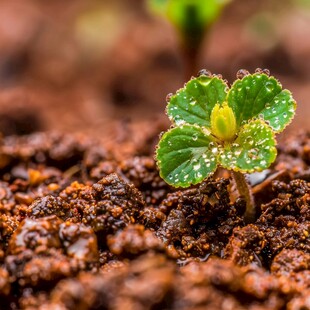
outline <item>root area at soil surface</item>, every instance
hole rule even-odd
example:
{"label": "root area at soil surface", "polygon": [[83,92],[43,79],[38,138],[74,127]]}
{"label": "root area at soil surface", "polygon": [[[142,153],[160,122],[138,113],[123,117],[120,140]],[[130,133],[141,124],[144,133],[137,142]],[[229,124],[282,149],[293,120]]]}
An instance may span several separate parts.
{"label": "root area at soil surface", "polygon": [[115,145],[102,144],[84,137],[54,133],[34,133],[24,136],[9,136],[2,139],[0,146],[0,285],[0,309],[81,310],[87,309],[152,310],[166,309],[191,310],[252,309],[293,310],[310,309],[310,134],[304,133],[286,138],[278,147],[278,159],[269,170],[250,177],[258,211],[255,223],[245,225],[243,217],[245,202],[235,194],[234,186],[229,178],[211,179],[189,189],[176,189],[169,186],[159,177],[153,153],[157,137],[154,133],[145,131],[138,144],[129,139]]}

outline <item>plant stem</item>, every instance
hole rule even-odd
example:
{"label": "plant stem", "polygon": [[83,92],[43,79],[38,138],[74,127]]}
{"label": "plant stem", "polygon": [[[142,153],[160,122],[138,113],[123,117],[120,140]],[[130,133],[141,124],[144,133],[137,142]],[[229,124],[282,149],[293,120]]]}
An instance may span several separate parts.
{"label": "plant stem", "polygon": [[183,46],[182,51],[183,49],[183,60],[185,71],[184,69],[184,74],[185,80],[189,80],[192,76],[196,76],[198,71],[198,67],[197,66],[199,51],[199,47],[193,47],[191,48]]}
{"label": "plant stem", "polygon": [[254,198],[252,194],[250,186],[247,181],[244,175],[245,174],[239,173],[241,172],[232,171],[233,176],[236,183],[237,189],[241,197],[242,195],[246,202],[246,210],[244,216],[245,222],[247,223],[251,223],[255,221],[255,217],[256,211],[255,207]]}

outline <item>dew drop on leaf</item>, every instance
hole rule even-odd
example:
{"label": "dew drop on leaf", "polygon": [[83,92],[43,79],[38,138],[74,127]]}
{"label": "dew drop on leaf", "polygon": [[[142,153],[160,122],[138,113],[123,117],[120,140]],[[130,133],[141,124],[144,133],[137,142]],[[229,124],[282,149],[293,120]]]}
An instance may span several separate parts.
{"label": "dew drop on leaf", "polygon": [[267,91],[272,92],[274,89],[274,84],[271,82],[267,82],[265,86]]}
{"label": "dew drop on leaf", "polygon": [[208,70],[207,69],[203,69],[198,72],[198,76],[203,76],[212,77],[212,73]]}
{"label": "dew drop on leaf", "polygon": [[262,69],[263,73],[267,75],[268,76],[270,76],[270,71],[267,69],[263,69],[263,71]]}
{"label": "dew drop on leaf", "polygon": [[250,74],[249,71],[248,71],[244,69],[240,69],[237,73],[236,75],[237,79],[241,79]]}
{"label": "dew drop on leaf", "polygon": [[213,147],[211,151],[212,151],[213,154],[217,154],[218,150],[216,147]]}
{"label": "dew drop on leaf", "polygon": [[173,95],[173,93],[169,93],[166,97],[166,102],[169,103],[171,99],[171,98]]}
{"label": "dew drop on leaf", "polygon": [[247,137],[245,141],[248,145],[252,146],[254,143],[254,141],[252,137]]}
{"label": "dew drop on leaf", "polygon": [[265,166],[267,164],[266,160],[261,160],[260,163],[261,166]]}
{"label": "dew drop on leaf", "polygon": [[196,164],[198,165],[194,165],[193,168],[195,171],[199,170],[201,166],[200,164]]}

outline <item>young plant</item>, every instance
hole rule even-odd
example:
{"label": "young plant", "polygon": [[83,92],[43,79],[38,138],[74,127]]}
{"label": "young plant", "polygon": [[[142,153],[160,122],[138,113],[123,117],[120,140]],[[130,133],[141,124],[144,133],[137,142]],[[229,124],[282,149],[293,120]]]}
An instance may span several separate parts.
{"label": "young plant", "polygon": [[174,127],[162,135],[156,152],[156,156],[161,176],[168,184],[177,187],[187,187],[201,182],[213,174],[216,169],[220,166],[232,171],[240,195],[244,196],[247,204],[245,218],[247,222],[253,221],[255,214],[254,202],[248,185],[245,179],[244,173],[251,173],[264,170],[275,160],[277,152],[275,134],[281,132],[291,121],[295,114],[296,104],[289,90],[283,90],[281,85],[274,77],[270,77],[268,70],[257,69],[253,75],[244,70],[240,70],[237,75],[237,79],[230,88],[220,75],[212,75],[207,71],[203,70],[199,77],[191,79],[184,87],[168,98],[167,113]]}
{"label": "young plant", "polygon": [[222,10],[231,0],[210,0],[206,1],[198,0],[148,0],[149,7],[152,11],[165,17],[174,25],[179,35],[185,58],[186,66],[187,64],[186,74],[190,77],[196,70],[196,63],[200,46],[207,31],[210,27],[218,18]]}

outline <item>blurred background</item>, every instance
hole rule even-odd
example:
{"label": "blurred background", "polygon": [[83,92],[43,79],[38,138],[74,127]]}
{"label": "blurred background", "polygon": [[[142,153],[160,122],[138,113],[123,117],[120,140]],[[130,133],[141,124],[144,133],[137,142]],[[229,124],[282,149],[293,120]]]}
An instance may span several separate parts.
{"label": "blurred background", "polygon": [[[163,128],[169,124],[164,114],[167,94],[180,89],[188,78],[176,30],[163,16],[151,13],[144,0],[77,0],[73,1],[11,0],[0,0],[0,131],[3,135],[26,134],[36,131],[57,130],[68,132],[81,132],[103,139],[125,131],[129,126],[152,126],[156,121]],[[237,70],[244,68],[252,72],[258,67],[267,68],[280,80],[284,87],[290,89],[298,103],[297,115],[288,131],[298,128],[310,129],[310,110],[308,101],[310,97],[310,0],[231,0],[225,7],[217,20],[207,31],[197,56],[197,67],[209,69],[213,73],[221,74],[230,82],[234,81]]]}

